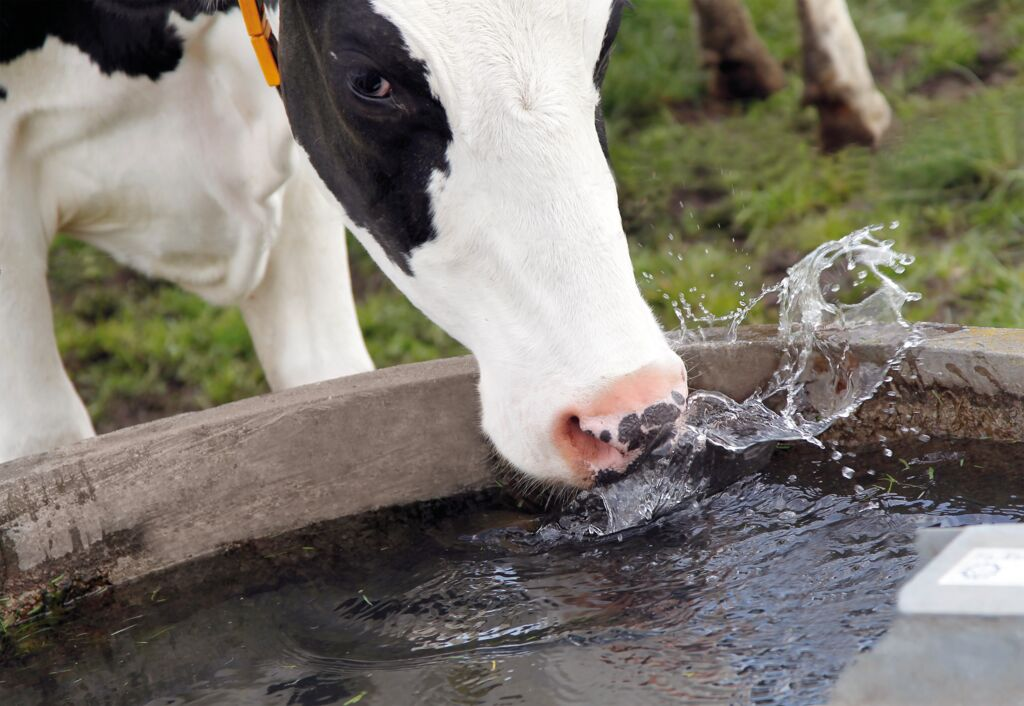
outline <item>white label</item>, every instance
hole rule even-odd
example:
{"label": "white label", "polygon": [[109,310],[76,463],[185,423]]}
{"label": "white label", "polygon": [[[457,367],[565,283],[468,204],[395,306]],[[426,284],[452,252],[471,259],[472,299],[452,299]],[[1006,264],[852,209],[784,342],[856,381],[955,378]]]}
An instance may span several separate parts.
{"label": "white label", "polygon": [[1001,587],[1024,587],[1024,549],[1018,549],[993,547],[972,549],[939,579],[939,585]]}

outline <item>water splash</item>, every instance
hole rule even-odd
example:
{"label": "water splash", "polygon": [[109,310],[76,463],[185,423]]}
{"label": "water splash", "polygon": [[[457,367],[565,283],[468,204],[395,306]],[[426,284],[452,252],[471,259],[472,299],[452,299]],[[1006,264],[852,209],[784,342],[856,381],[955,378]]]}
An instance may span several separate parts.
{"label": "water splash", "polygon": [[[790,269],[782,283],[766,288],[726,316],[715,316],[701,305],[696,313],[681,296],[678,313],[683,324],[687,319],[698,322],[698,329],[679,332],[683,341],[706,340],[706,326],[727,324],[726,341],[735,341],[739,326],[753,307],[770,294],[777,294],[780,308],[778,335],[783,347],[782,361],[766,386],[740,403],[718,392],[694,391],[674,436],[649,453],[640,468],[616,483],[584,495],[581,504],[599,497],[608,519],[603,531],[588,520],[586,532],[611,533],[647,522],[666,512],[696,501],[711,479],[726,466],[739,473],[763,457],[772,442],[799,440],[822,446],[817,437],[838,420],[850,416],[885,383],[890,369],[923,339],[919,328],[903,319],[902,308],[921,296],[898,285],[889,273],[902,274],[914,257],[893,250],[894,241],[875,237],[884,226],[872,226],[818,247]],[[851,342],[870,343],[875,352],[871,360],[851,355]],[[845,289],[869,292],[857,301],[843,302],[837,296]]]}

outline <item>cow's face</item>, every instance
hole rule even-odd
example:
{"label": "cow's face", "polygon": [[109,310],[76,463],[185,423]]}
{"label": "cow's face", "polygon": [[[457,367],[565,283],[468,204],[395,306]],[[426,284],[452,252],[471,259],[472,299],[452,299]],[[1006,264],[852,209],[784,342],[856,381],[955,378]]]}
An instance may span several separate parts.
{"label": "cow's face", "polygon": [[501,454],[533,477],[585,487],[623,471],[655,438],[663,439],[686,395],[686,374],[636,287],[618,209],[615,185],[606,157],[598,93],[624,0],[285,0],[282,5],[280,58],[284,98],[295,135],[355,226],[356,235],[400,289],[424,312],[474,352],[480,364],[484,428]]}

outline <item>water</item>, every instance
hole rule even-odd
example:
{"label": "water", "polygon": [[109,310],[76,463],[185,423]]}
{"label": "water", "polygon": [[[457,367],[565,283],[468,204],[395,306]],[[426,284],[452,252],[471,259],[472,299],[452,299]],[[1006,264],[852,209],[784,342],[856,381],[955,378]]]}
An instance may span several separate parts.
{"label": "water", "polygon": [[[788,270],[787,277],[725,316],[715,316],[701,306],[698,315],[682,296],[677,307],[684,341],[704,338],[707,325],[728,325],[728,340],[735,340],[737,329],[752,309],[770,293],[779,296],[779,337],[785,350],[780,365],[765,388],[739,403],[717,392],[693,391],[675,434],[643,459],[639,469],[621,482],[593,491],[603,502],[608,519],[603,525],[591,519],[576,531],[613,532],[645,523],[688,502],[706,488],[708,444],[737,454],[767,442],[798,440],[821,446],[816,438],[838,420],[847,417],[881,388],[894,364],[923,339],[917,327],[903,319],[903,307],[920,296],[901,287],[890,274],[902,274],[914,258],[893,250],[894,241],[876,238],[884,226],[872,226],[820,246]],[[868,340],[885,351],[878,362],[851,358],[850,342]],[[846,290],[861,296],[848,303],[837,299]]]}
{"label": "water", "polygon": [[[0,669],[0,703],[137,705],[220,704],[518,704],[545,705],[745,704],[795,706],[823,703],[840,669],[879,638],[894,617],[895,591],[914,566],[913,536],[919,527],[1024,521],[1024,498],[1010,491],[1024,486],[1024,446],[977,442],[942,443],[920,434],[911,448],[889,442],[854,452],[822,447],[815,437],[879,390],[891,368],[921,337],[900,311],[914,297],[890,278],[911,262],[868,229],[820,247],[790,270],[787,280],[749,302],[729,322],[732,332],[752,306],[770,290],[779,296],[783,361],[767,386],[740,404],[709,391],[692,394],[683,424],[646,458],[645,467],[610,487],[583,495],[558,519],[511,512],[499,503],[439,519],[389,516],[366,531],[321,527],[277,541],[272,549],[236,553],[82,601],[68,619],[43,618],[17,628]],[[868,339],[880,349],[879,363],[851,359],[847,341]],[[865,295],[857,301],[839,301],[844,285]],[[805,442],[780,450],[765,468],[779,441]]]}
{"label": "water", "polygon": [[20,657],[9,656],[0,669],[0,702],[8,706],[34,705],[179,706],[186,704],[408,705],[427,704],[645,706],[650,704],[796,706],[823,703],[840,668],[880,637],[894,617],[895,590],[914,566],[913,535],[919,527],[1024,520],[1024,498],[1008,492],[1024,486],[1023,447],[969,442],[951,445],[932,442],[893,448],[891,460],[877,450],[857,453],[855,478],[845,479],[829,452],[804,446],[779,451],[770,466],[647,526],[612,535],[571,539],[537,530],[540,519],[495,505],[473,513],[456,508],[448,518],[385,517],[368,532],[323,527],[247,557],[234,552],[214,563],[85,601],[65,623],[47,632],[44,623],[23,628]]}

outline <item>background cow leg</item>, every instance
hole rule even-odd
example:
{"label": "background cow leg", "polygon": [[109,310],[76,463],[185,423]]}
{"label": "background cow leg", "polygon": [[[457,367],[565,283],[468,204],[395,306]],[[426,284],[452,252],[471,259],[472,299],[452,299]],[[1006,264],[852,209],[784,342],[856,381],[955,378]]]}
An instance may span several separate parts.
{"label": "background cow leg", "polygon": [[848,144],[876,145],[891,123],[891,110],[886,100],[876,87],[868,64],[863,46],[849,13],[845,0],[797,0],[802,29],[805,88],[803,103],[816,106],[819,112],[822,146],[827,151],[837,150]]}
{"label": "background cow leg", "polygon": [[711,71],[711,94],[723,100],[738,99],[763,99],[785,86],[785,77],[781,66],[767,49],[757,33],[751,17],[741,0],[692,0],[702,54],[702,65]]}
{"label": "background cow leg", "polygon": [[333,201],[329,202],[303,156],[303,164],[285,187],[281,229],[272,250],[264,278],[254,292],[242,302],[241,308],[269,383],[274,390],[371,370],[374,366],[362,338],[351,288],[344,222],[339,208]]}
{"label": "background cow leg", "polygon": [[[11,221],[0,223],[0,379],[0,462],[26,455],[41,452],[95,435],[91,421],[62,364],[54,332],[50,297],[46,278],[48,239],[38,228],[17,223],[17,217],[28,212],[23,208],[0,209]],[[9,206],[15,201],[11,199],[2,205]]]}

